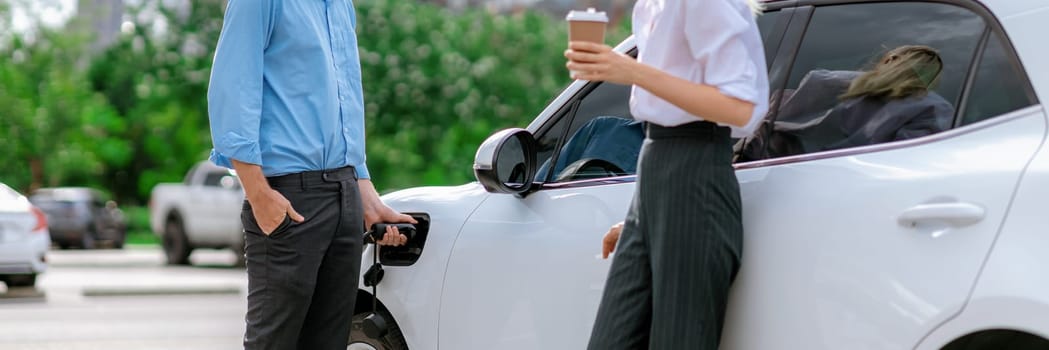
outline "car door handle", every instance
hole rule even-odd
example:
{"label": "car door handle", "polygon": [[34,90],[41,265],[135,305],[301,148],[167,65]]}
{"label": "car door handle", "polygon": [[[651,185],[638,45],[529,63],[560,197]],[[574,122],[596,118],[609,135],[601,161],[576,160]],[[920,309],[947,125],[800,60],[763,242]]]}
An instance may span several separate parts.
{"label": "car door handle", "polygon": [[898,222],[905,227],[916,227],[921,223],[935,223],[933,222],[945,223],[954,227],[960,227],[974,224],[984,219],[986,213],[984,208],[976,204],[961,202],[948,202],[944,203],[927,203],[914,206],[904,211],[898,218]]}

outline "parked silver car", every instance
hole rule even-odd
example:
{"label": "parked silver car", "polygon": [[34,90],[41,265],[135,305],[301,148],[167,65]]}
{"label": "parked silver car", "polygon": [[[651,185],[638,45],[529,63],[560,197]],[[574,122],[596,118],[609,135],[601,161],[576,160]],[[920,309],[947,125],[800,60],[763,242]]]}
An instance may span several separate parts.
{"label": "parked silver car", "polygon": [[44,188],[34,191],[29,200],[47,215],[52,241],[62,248],[77,247],[88,249],[96,248],[97,242],[108,242],[115,248],[122,248],[125,241],[127,226],[125,215],[107,195],[95,189],[78,187],[60,187],[56,188]]}
{"label": "parked silver car", "polygon": [[209,161],[202,161],[189,170],[182,183],[161,183],[153,188],[150,199],[150,222],[154,233],[161,238],[168,264],[179,265],[190,264],[189,257],[194,249],[201,248],[232,249],[238,260],[237,265],[243,264],[243,231],[239,218],[239,214],[244,198],[243,190],[235,174],[227,169],[213,164]]}

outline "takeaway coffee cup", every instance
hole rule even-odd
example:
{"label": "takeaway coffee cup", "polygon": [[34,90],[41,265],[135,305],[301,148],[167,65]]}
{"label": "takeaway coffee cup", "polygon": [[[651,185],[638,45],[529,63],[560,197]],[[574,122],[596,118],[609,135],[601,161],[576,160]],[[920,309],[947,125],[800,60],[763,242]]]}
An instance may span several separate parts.
{"label": "takeaway coffee cup", "polygon": [[[585,11],[570,11],[566,18],[569,24],[569,41],[585,41],[597,43],[604,43],[605,32],[608,21],[607,13],[597,11],[593,8],[589,8]],[[573,77],[576,72],[570,72]]]}

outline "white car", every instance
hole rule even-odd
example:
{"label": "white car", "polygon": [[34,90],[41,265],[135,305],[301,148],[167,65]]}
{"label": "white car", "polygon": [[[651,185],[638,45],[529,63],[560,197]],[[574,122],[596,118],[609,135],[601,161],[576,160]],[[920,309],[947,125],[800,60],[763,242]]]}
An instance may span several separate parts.
{"label": "white car", "polygon": [[9,287],[31,287],[35,285],[37,275],[44,272],[47,268],[46,255],[51,243],[45,214],[39,209],[32,205],[27,198],[4,184],[0,183],[0,281],[4,282]]}
{"label": "white car", "polygon": [[[741,270],[733,285],[721,349],[1049,349],[1049,160],[1045,146],[1049,120],[1039,98],[1049,98],[1049,48],[1044,33],[1049,22],[1049,2],[1042,0],[904,0],[900,1],[800,0],[768,3],[759,19],[773,93],[768,121],[754,137],[739,141],[736,168],[742,194],[745,236]],[[350,346],[362,349],[585,349],[611,261],[600,259],[601,239],[611,225],[623,220],[635,186],[634,165],[641,126],[630,121],[628,87],[575,81],[525,129],[500,130],[480,147],[474,165],[479,182],[455,187],[414,188],[382,197],[394,209],[426,216],[425,237],[418,237],[406,248],[381,249],[386,275],[378,287],[379,312],[392,326],[383,338],[370,338],[361,331],[363,317],[372,310],[373,290],[361,285]],[[835,107],[848,82],[822,78],[868,69],[885,51],[903,45],[927,45],[940,53],[943,71],[928,96],[937,96],[951,104],[941,128],[921,137],[899,137],[836,149],[838,138],[801,138],[821,150],[798,153],[783,152],[772,140],[784,135],[784,122],[796,122],[798,108],[820,116]],[[913,115],[871,115],[871,122],[897,121],[905,127]],[[616,50],[633,53],[635,44],[629,38]],[[362,273],[371,266],[373,248],[367,248]]]}
{"label": "white car", "polygon": [[188,171],[182,183],[168,183],[156,185],[152,190],[149,204],[150,210],[150,224],[154,233],[161,238],[167,264],[178,265],[190,264],[189,257],[194,248],[231,248],[237,257],[237,264],[243,264],[243,249],[244,241],[243,230],[239,215],[244,198],[243,190],[236,176],[231,170],[215,165],[209,161],[201,161]]}

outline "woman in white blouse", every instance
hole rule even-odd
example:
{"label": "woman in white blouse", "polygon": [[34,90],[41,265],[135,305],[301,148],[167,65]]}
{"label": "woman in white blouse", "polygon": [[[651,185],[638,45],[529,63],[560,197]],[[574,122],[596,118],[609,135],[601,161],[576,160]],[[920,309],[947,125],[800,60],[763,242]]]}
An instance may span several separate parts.
{"label": "woman in white blouse", "polygon": [[616,250],[590,341],[589,349],[716,349],[719,343],[729,289],[739,267],[742,250],[742,228],[739,189],[731,163],[732,153],[731,139],[748,136],[758,127],[767,109],[768,87],[762,42],[753,16],[759,6],[751,0],[639,0],[634,9],[633,28],[639,51],[637,59],[613,52],[608,45],[572,41],[565,55],[576,79],[633,85],[630,107],[634,118],[647,122],[647,136],[639,159],[637,188],[627,219],[605,235],[604,254]]}

